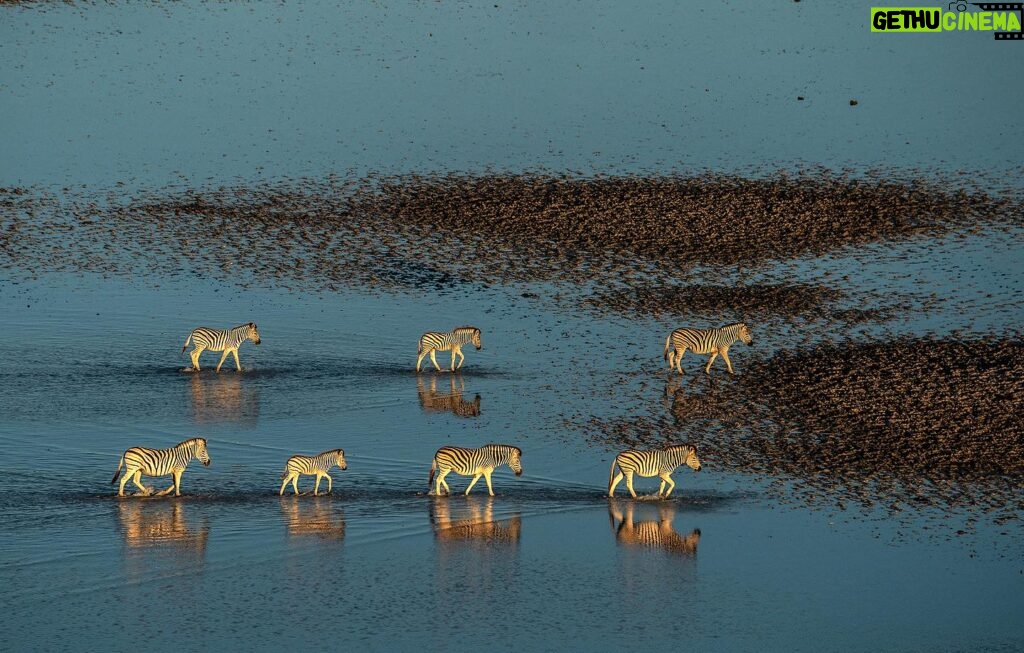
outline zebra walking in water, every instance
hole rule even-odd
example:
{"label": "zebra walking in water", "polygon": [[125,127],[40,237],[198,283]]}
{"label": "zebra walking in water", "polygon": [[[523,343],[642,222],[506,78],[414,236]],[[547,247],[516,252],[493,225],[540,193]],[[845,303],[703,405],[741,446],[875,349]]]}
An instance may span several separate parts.
{"label": "zebra walking in water", "polygon": [[[461,350],[462,346],[471,342],[479,351],[482,347],[480,329],[472,326],[457,327],[449,333],[435,332],[427,332],[422,335],[418,343],[418,357],[415,371],[419,372],[423,358],[429,354],[431,361],[437,370],[441,370],[435,358],[435,351],[451,351],[451,371],[458,369],[464,361],[464,355]],[[456,366],[456,356],[461,358]]]}
{"label": "zebra walking in water", "polygon": [[518,477],[522,474],[521,457],[521,450],[513,446],[502,444],[489,444],[477,449],[449,446],[442,447],[436,453],[432,463],[428,480],[428,488],[433,484],[436,495],[441,495],[442,487],[445,494],[450,494],[450,489],[444,478],[451,471],[463,476],[474,476],[465,492],[466,496],[481,477],[485,478],[490,496],[494,496],[491,480],[492,472],[502,464],[507,464]]}
{"label": "zebra walking in water", "polygon": [[160,492],[156,496],[168,495],[173,489],[175,496],[180,496],[180,485],[181,475],[193,457],[207,467],[210,463],[206,438],[197,437],[184,441],[169,449],[154,449],[142,447],[131,447],[123,453],[111,484],[117,483],[123,466],[126,471],[120,482],[118,496],[124,496],[124,487],[130,477],[145,496],[152,495],[152,490],[141,483],[141,475],[154,477],[173,475],[173,485]]}
{"label": "zebra walking in water", "polygon": [[219,372],[229,353],[233,355],[237,370],[242,371],[237,352],[239,346],[246,340],[252,340],[255,345],[260,345],[261,339],[255,323],[250,322],[227,330],[199,327],[192,331],[183,345],[182,354],[186,351],[190,341],[196,346],[190,354],[193,371],[200,372],[199,357],[202,352],[208,349],[215,352],[224,351],[215,371]]}
{"label": "zebra walking in water", "polygon": [[738,340],[742,340],[747,346],[752,345],[753,341],[750,329],[743,323],[735,323],[715,329],[702,329],[680,328],[673,331],[666,340],[664,351],[664,357],[668,360],[670,371],[674,366],[682,375],[681,360],[686,350],[690,349],[697,354],[712,354],[705,369],[705,373],[710,373],[710,368],[719,353],[726,362],[729,373],[733,374],[733,369],[727,352],[730,346]]}
{"label": "zebra walking in water", "polygon": [[[671,475],[678,466],[685,464],[696,471],[701,471],[701,464],[696,452],[696,448],[688,444],[667,445],[663,449],[643,450],[627,450],[617,455],[611,466],[609,477],[608,496],[613,498],[616,487],[625,476],[627,488],[634,499],[637,495],[633,487],[633,478],[634,474],[644,477],[660,476],[661,482],[657,495],[668,499],[675,485]],[[618,465],[619,473],[614,474]],[[667,483],[668,490],[664,491]]]}
{"label": "zebra walking in water", "polygon": [[332,479],[328,472],[330,468],[336,465],[342,470],[347,470],[347,465],[342,448],[323,452],[315,456],[294,455],[287,460],[285,469],[281,476],[283,481],[278,495],[283,495],[286,486],[291,482],[296,495],[300,494],[297,487],[297,482],[300,475],[316,475],[316,481],[313,494],[318,496],[318,489],[322,478],[326,478],[328,482],[328,493],[332,492]]}

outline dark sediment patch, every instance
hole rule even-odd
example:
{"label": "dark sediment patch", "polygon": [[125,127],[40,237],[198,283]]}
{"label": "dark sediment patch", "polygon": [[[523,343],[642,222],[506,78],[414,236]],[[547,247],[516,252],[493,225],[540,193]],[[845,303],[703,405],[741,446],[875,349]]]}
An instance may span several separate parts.
{"label": "dark sediment patch", "polygon": [[651,446],[682,438],[698,443],[710,470],[717,467],[796,481],[796,493],[812,503],[853,501],[898,510],[904,507],[952,507],[995,514],[996,521],[1019,520],[1024,507],[1024,340],[996,336],[963,341],[928,338],[903,338],[884,343],[825,343],[809,349],[783,351],[765,360],[751,360],[737,377],[718,381],[671,381],[665,392],[668,414],[591,421],[585,428],[591,438],[615,446]]}
{"label": "dark sediment patch", "polygon": [[831,251],[841,247],[935,234],[980,223],[1021,225],[1021,205],[1017,198],[940,181],[860,178],[826,173],[756,178],[722,175],[585,178],[551,174],[423,175],[290,182],[274,185],[190,191],[151,192],[131,199],[116,193],[90,198],[36,196],[22,189],[0,189],[0,266],[17,270],[78,270],[116,274],[198,274],[240,283],[323,289],[342,287],[433,288],[462,284],[549,281],[577,283],[612,280],[625,287],[653,281],[668,283],[698,265],[750,265]]}
{"label": "dark sediment patch", "polygon": [[[611,312],[628,315],[646,314],[657,317],[714,315],[727,307],[730,313],[745,321],[770,319],[774,317],[839,320],[849,324],[884,321],[892,318],[895,312],[893,307],[853,308],[843,305],[844,300],[849,300],[847,292],[824,285],[755,283],[741,286],[709,285],[662,285],[617,289],[593,294],[583,300],[585,305],[600,313]],[[864,298],[878,303],[879,297],[858,297],[862,306]]]}

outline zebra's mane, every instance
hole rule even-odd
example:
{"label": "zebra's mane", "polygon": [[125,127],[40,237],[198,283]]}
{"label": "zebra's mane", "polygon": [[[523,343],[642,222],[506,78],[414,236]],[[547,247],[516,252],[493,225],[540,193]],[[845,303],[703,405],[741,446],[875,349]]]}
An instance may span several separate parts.
{"label": "zebra's mane", "polygon": [[193,445],[197,443],[201,443],[205,446],[207,443],[206,439],[202,437],[195,437],[184,441],[178,444],[177,446],[189,445]]}
{"label": "zebra's mane", "polygon": [[252,322],[248,322],[234,327],[230,330],[234,330],[242,328],[247,328],[251,327],[254,328],[256,327],[255,323]]}
{"label": "zebra's mane", "polygon": [[490,443],[481,448],[501,448],[505,449],[514,450],[521,455],[522,453],[521,449],[517,447],[511,445],[495,443]]}
{"label": "zebra's mane", "polygon": [[465,325],[466,326],[461,326],[453,328],[453,332],[464,331],[468,330],[475,331],[480,331],[479,328],[473,326]]}
{"label": "zebra's mane", "polygon": [[745,322],[734,322],[736,323],[732,323],[722,326],[721,329],[727,329],[735,327],[740,327],[745,326]]}
{"label": "zebra's mane", "polygon": [[696,446],[689,443],[669,443],[664,446],[665,449],[670,449],[675,448],[686,447],[696,452]]}

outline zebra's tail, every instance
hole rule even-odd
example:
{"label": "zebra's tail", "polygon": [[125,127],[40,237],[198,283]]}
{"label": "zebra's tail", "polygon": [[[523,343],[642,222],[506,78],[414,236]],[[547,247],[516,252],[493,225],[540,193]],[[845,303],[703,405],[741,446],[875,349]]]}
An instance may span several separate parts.
{"label": "zebra's tail", "polygon": [[433,486],[433,482],[437,465],[435,458],[432,462],[428,479],[428,493]]}
{"label": "zebra's tail", "polygon": [[185,342],[182,349],[182,355],[186,350],[192,338],[193,333],[191,331]]}
{"label": "zebra's tail", "polygon": [[612,483],[614,476],[615,469],[617,462],[617,456],[612,462],[610,470],[608,484],[608,488],[609,492],[611,491]]}
{"label": "zebra's tail", "polygon": [[111,484],[116,484],[121,473],[124,462],[124,458],[123,454],[119,461],[119,463],[116,472],[112,479]]}
{"label": "zebra's tail", "polygon": [[671,333],[666,340],[665,346],[664,349],[663,356],[665,360],[668,360],[668,353],[670,348],[671,338]]}

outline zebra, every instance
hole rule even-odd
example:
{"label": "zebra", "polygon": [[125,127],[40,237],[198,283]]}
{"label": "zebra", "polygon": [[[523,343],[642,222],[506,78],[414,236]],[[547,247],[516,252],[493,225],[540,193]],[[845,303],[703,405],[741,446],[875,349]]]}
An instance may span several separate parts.
{"label": "zebra", "polygon": [[328,493],[332,492],[332,479],[328,472],[332,466],[336,465],[342,470],[347,470],[347,464],[344,455],[344,449],[335,449],[322,452],[315,456],[294,455],[287,460],[285,469],[281,476],[283,482],[278,495],[283,495],[285,488],[290,481],[297,496],[299,494],[297,483],[300,475],[316,475],[316,480],[313,496],[318,495],[319,485],[323,477],[328,480]]}
{"label": "zebra", "polygon": [[[696,471],[701,471],[701,464],[694,446],[687,444],[674,444],[661,449],[645,450],[627,450],[618,454],[611,465],[608,488],[608,496],[613,498],[616,487],[625,476],[627,487],[632,497],[637,498],[632,482],[634,473],[644,477],[658,476],[662,480],[657,495],[667,499],[675,485],[671,477],[672,472],[679,466],[685,464]],[[618,465],[619,474],[614,473]],[[668,491],[664,491],[668,483]]]}
{"label": "zebra", "polygon": [[634,504],[628,501],[623,512],[620,508],[618,500],[609,501],[609,519],[617,541],[620,545],[662,549],[672,554],[691,556],[696,555],[701,533],[700,529],[694,529],[688,535],[683,536],[673,528],[674,511],[664,503],[659,510],[659,520],[634,520]]}
{"label": "zebra", "polygon": [[200,371],[199,360],[201,353],[207,349],[215,352],[224,351],[215,371],[219,372],[229,353],[233,355],[237,370],[241,372],[241,368],[237,352],[238,347],[246,340],[252,340],[255,345],[260,345],[261,339],[255,323],[250,322],[227,330],[199,327],[195,329],[190,333],[183,346],[182,353],[186,351],[190,341],[196,346],[190,354],[192,365],[192,369],[196,372]]}
{"label": "zebra", "polygon": [[157,496],[167,495],[173,490],[176,496],[180,496],[180,484],[181,476],[191,459],[195,458],[208,467],[210,463],[206,438],[197,437],[182,442],[169,449],[154,449],[142,447],[131,447],[123,453],[111,484],[117,483],[123,466],[126,471],[120,482],[118,496],[123,497],[125,485],[130,477],[136,486],[141,489],[144,496],[152,495],[152,490],[141,483],[141,475],[156,477],[173,475],[173,484],[165,490],[159,492]]}
{"label": "zebra", "polygon": [[[435,358],[435,351],[451,351],[451,371],[458,369],[464,361],[464,355],[461,350],[462,346],[471,342],[479,351],[482,347],[480,329],[472,326],[456,327],[453,331],[447,333],[431,332],[424,333],[420,338],[418,344],[418,357],[415,371],[419,372],[423,358],[428,354],[436,369],[441,370]],[[456,366],[456,356],[461,358]]]}
{"label": "zebra", "polygon": [[[436,452],[430,470],[428,481],[428,489],[434,484],[435,495],[441,495],[442,486],[446,494],[450,494],[450,489],[444,478],[451,470],[462,476],[474,476],[465,492],[467,496],[482,475],[485,478],[490,496],[494,496],[491,480],[492,472],[502,464],[507,464],[518,477],[522,474],[521,457],[521,449],[505,444],[488,444],[478,449],[449,446],[442,447]],[[435,471],[437,475],[435,484]]]}
{"label": "zebra", "polygon": [[735,323],[715,329],[702,329],[680,328],[673,331],[667,338],[664,350],[664,357],[668,361],[670,371],[674,366],[682,375],[681,360],[686,350],[690,349],[697,354],[712,354],[705,369],[705,373],[710,373],[710,369],[716,357],[720,354],[726,363],[729,373],[733,375],[733,369],[727,352],[730,346],[739,339],[749,346],[753,344],[752,336],[749,328],[743,323]]}

